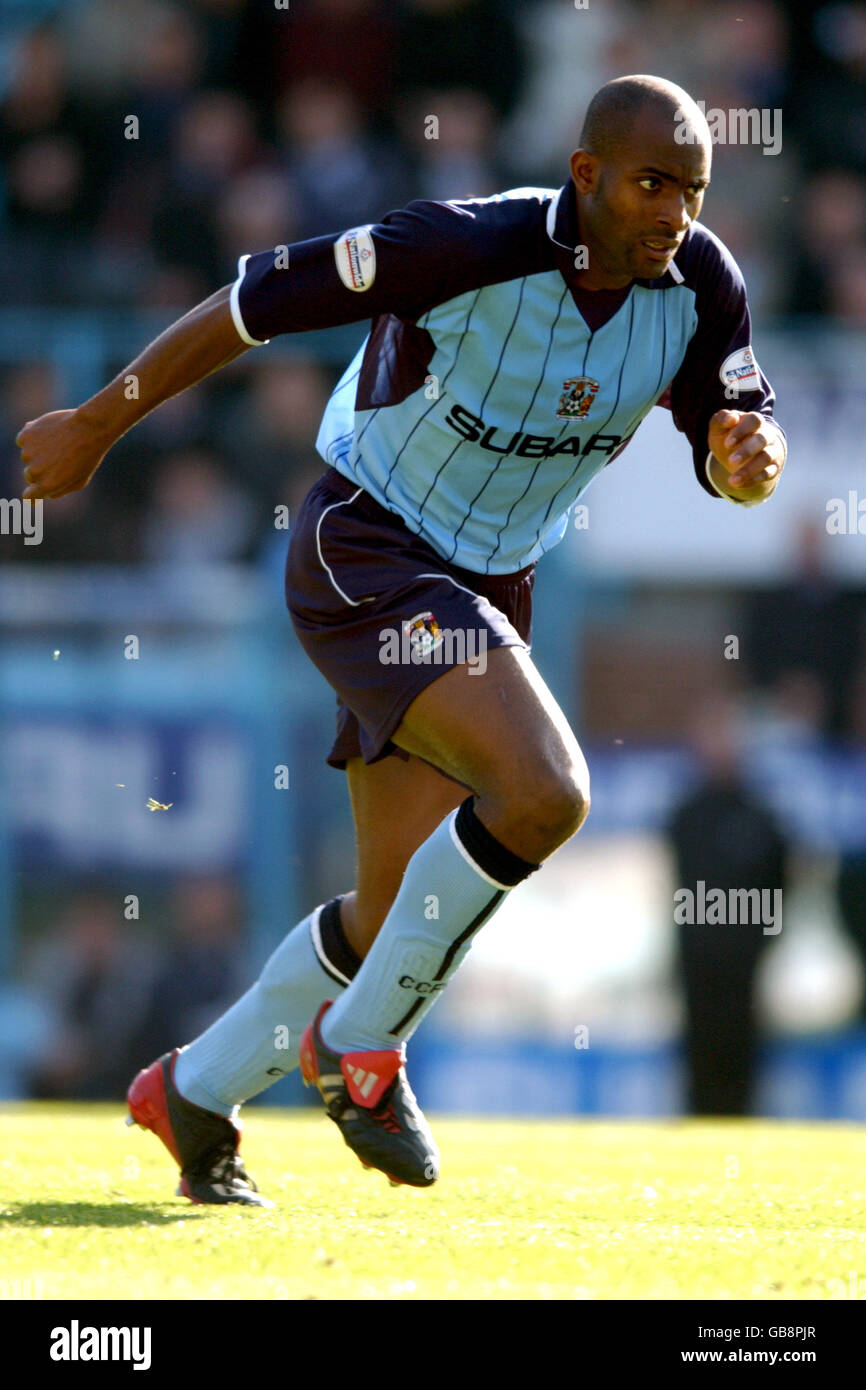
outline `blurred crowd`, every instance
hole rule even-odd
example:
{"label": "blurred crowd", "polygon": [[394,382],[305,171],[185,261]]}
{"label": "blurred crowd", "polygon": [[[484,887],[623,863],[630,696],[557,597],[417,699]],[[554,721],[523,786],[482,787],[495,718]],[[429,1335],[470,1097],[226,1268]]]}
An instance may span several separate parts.
{"label": "blurred crowd", "polygon": [[[866,5],[742,0],[735,14],[709,0],[595,0],[584,9],[561,0],[374,0],[167,0],[0,0],[0,258],[5,269],[0,281],[0,496],[20,490],[14,433],[27,418],[76,401],[41,333],[32,355],[21,348],[21,310],[59,315],[49,339],[98,331],[99,313],[163,324],[235,277],[238,255],[371,221],[414,198],[482,195],[519,184],[560,185],[590,96],[604,80],[629,71],[650,71],[678,81],[709,108],[782,111],[782,150],[718,143],[704,218],[730,245],[745,271],[754,315],[817,316],[862,327],[866,317]],[[252,560],[261,551],[275,505],[299,499],[321,466],[313,447],[316,423],[339,366],[314,346],[286,359],[282,340],[266,354],[249,353],[228,371],[160,411],[116,447],[96,489],[51,506],[39,564],[60,561]],[[106,366],[106,380],[153,336],[142,328]],[[21,546],[6,545],[6,556],[22,560]]]}
{"label": "blurred crowd", "polygon": [[117,904],[124,900],[107,888],[88,886],[39,911],[40,928],[25,933],[15,983],[5,987],[0,1034],[0,1094],[15,1094],[21,1089],[36,1098],[122,1099],[132,1075],[155,1057],[197,1036],[246,989],[248,968],[243,949],[245,919],[240,887],[232,877],[196,876],[179,880],[157,916],[159,930],[136,919],[128,920]]}

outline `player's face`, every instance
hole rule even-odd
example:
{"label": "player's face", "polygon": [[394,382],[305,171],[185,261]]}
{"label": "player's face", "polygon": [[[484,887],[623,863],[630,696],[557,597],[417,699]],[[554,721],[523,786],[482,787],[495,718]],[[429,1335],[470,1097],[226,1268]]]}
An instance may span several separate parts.
{"label": "player's face", "polygon": [[579,194],[581,234],[588,247],[588,273],[581,280],[586,288],[618,287],[634,279],[652,279],[663,275],[693,220],[698,217],[709,178],[710,150],[699,143],[676,144],[672,129],[656,118],[636,122],[629,145],[604,163],[580,151],[572,160],[572,171]]}

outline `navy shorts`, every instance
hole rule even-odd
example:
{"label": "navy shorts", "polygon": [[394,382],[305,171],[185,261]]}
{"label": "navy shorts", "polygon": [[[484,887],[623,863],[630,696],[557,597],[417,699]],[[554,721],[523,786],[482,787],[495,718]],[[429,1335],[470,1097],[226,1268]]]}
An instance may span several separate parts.
{"label": "navy shorts", "polygon": [[334,469],[328,469],[309,492],[293,525],[286,570],[286,598],[293,625],[304,650],[338,695],[337,736],[327,762],[342,769],[349,758],[361,756],[367,764],[392,754],[406,757],[390,740],[415,696],[446,671],[464,660],[482,674],[487,651],[510,644],[529,648],[534,565],[510,575],[480,575],[450,565],[398,517]]}

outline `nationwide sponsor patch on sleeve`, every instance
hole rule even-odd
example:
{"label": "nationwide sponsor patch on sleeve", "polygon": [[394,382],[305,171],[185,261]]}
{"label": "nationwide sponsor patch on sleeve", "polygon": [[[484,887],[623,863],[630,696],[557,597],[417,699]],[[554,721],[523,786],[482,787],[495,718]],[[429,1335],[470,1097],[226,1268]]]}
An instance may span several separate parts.
{"label": "nationwide sponsor patch on sleeve", "polygon": [[376,271],[376,258],[375,247],[370,232],[372,224],[350,229],[343,233],[334,244],[334,255],[339,276],[344,285],[350,290],[360,292],[368,289],[374,283]]}
{"label": "nationwide sponsor patch on sleeve", "polygon": [[722,363],[719,373],[720,380],[724,386],[732,388],[731,395],[740,392],[745,393],[760,389],[760,380],[758,368],[751,345],[731,353]]}

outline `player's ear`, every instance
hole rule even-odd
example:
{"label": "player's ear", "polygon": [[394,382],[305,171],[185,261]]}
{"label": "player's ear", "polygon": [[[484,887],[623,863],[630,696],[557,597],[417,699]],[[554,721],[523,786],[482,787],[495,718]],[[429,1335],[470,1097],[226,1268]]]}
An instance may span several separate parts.
{"label": "player's ear", "polygon": [[599,164],[597,157],[582,149],[578,149],[571,155],[570,166],[573,180],[579,193],[585,194],[593,191],[596,187]]}

